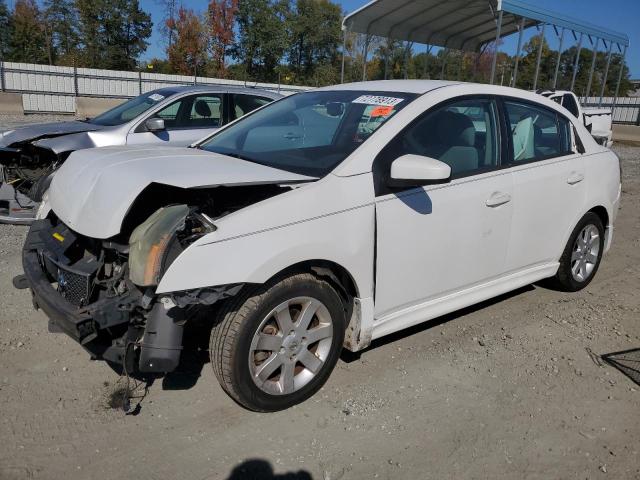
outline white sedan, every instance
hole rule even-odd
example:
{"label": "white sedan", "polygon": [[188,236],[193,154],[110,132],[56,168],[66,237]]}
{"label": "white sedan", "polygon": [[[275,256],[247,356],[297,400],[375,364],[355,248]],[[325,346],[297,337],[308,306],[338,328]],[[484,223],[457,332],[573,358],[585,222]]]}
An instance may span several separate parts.
{"label": "white sedan", "polygon": [[211,330],[210,353],[213,369],[225,391],[246,408],[265,412],[287,408],[313,395],[327,379],[342,349],[363,350],[375,339],[543,279],[551,278],[558,288],[576,292],[590,283],[611,240],[621,192],[618,157],[595,142],[583,125],[558,104],[533,93],[499,86],[433,81],[379,81],[335,86],[298,94],[272,103],[221,129],[194,148],[148,147],[111,147],[74,152],[56,176],[24,246],[24,276],[14,278],[15,286],[33,290],[34,303],[49,315],[52,326],[77,340],[96,357],[138,376],[173,371],[180,361],[184,326],[204,317]]}

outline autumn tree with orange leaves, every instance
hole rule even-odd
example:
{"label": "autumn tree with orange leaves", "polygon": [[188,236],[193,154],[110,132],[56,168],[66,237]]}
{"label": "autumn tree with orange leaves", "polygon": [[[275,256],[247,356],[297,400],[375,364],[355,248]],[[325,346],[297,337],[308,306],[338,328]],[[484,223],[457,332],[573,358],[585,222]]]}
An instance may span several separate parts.
{"label": "autumn tree with orange leaves", "polygon": [[212,59],[212,75],[222,78],[227,77],[226,64],[226,58],[228,51],[234,40],[234,33],[233,29],[236,19],[236,14],[238,10],[238,0],[211,0],[208,6],[207,14],[207,18],[209,38],[209,43]]}
{"label": "autumn tree with orange leaves", "polygon": [[167,47],[168,62],[174,72],[184,75],[196,75],[202,71],[207,59],[207,35],[205,23],[201,17],[196,14],[193,10],[180,7],[175,18],[167,18],[166,23],[167,29],[174,32],[174,36],[172,44]]}

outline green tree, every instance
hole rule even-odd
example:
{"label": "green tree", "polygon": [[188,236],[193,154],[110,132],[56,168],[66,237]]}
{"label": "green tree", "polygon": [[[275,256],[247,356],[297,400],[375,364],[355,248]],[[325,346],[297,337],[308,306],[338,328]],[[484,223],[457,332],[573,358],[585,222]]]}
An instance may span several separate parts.
{"label": "green tree", "polygon": [[17,0],[14,9],[10,24],[10,35],[8,46],[7,60],[16,62],[35,63],[46,63],[50,60],[47,49],[47,44],[44,26],[41,20],[41,13],[35,1],[36,0]]}
{"label": "green tree", "polygon": [[7,56],[9,52],[9,44],[11,25],[11,17],[5,1],[6,0],[0,0],[0,60],[4,60]]}
{"label": "green tree", "polygon": [[307,83],[320,82],[320,76],[323,80],[322,83],[334,79],[338,61],[338,48],[341,42],[341,23],[342,11],[340,6],[328,0],[296,0],[294,8],[290,10],[287,21],[291,39],[288,57],[290,66],[295,73],[299,82]]}
{"label": "green tree", "polygon": [[237,23],[239,35],[235,47],[232,52],[233,57],[243,64],[243,74],[246,79],[254,81],[277,81],[277,68],[289,44],[287,21],[289,17],[289,2],[285,0],[244,0],[238,4]]}
{"label": "green tree", "polygon": [[59,65],[72,65],[80,43],[78,28],[78,14],[73,0],[46,0],[44,3],[44,16],[47,27],[46,31],[50,32],[51,37],[50,41],[54,55],[55,63]]}
{"label": "green tree", "polygon": [[82,44],[81,64],[88,67],[99,68],[131,70],[136,68],[138,56],[146,50],[148,44],[146,40],[150,37],[152,30],[152,22],[149,14],[141,10],[138,0],[76,0],[80,23],[80,36]]}

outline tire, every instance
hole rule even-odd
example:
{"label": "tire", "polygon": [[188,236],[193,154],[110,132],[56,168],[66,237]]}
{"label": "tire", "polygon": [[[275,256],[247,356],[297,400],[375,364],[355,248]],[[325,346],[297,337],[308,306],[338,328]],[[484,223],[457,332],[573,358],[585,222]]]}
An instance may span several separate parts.
{"label": "tire", "polygon": [[[604,227],[599,216],[592,212],[589,212],[583,216],[574,229],[560,259],[560,265],[557,273],[553,280],[556,287],[564,291],[575,292],[585,288],[593,279],[599,267],[604,249]],[[585,243],[585,231],[588,236],[597,232],[597,237]]]}
{"label": "tire", "polygon": [[308,273],[300,273],[278,278],[264,285],[245,290],[227,301],[219,313],[221,321],[213,327],[210,340],[210,356],[212,366],[222,388],[237,402],[250,410],[268,412],[286,409],[305,400],[318,391],[327,380],[337,361],[341,351],[346,327],[344,303],[336,290],[326,281]]}
{"label": "tire", "polygon": [[30,188],[27,196],[35,202],[41,202],[44,194],[49,187],[53,176],[53,172],[48,172],[35,181]]}

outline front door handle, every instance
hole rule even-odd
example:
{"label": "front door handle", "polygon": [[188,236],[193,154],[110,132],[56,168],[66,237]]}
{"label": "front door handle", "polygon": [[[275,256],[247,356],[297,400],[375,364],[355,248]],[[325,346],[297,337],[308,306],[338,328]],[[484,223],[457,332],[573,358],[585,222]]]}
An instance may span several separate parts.
{"label": "front door handle", "polygon": [[285,139],[290,140],[294,140],[302,138],[302,135],[297,135],[291,132],[284,135],[283,136]]}
{"label": "front door handle", "polygon": [[584,180],[584,175],[581,173],[576,172],[572,172],[568,178],[567,177],[567,182],[569,185],[573,185],[578,183]]}
{"label": "front door handle", "polygon": [[486,200],[486,206],[493,208],[507,203],[511,201],[511,195],[505,193],[497,192],[492,194],[490,198]]}

